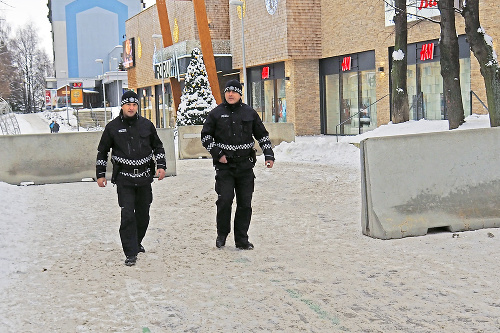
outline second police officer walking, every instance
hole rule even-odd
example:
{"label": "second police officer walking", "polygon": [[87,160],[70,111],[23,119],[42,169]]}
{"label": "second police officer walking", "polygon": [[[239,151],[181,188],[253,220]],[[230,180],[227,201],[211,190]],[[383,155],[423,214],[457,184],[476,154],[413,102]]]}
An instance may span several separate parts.
{"label": "second police officer walking", "polygon": [[165,176],[166,163],[163,145],[157,133],[155,126],[147,119],[138,115],[139,101],[137,94],[132,91],[127,91],[122,95],[120,115],[107,124],[99,142],[96,163],[96,174],[98,186],[105,187],[107,183],[106,172],[108,153],[111,149],[111,160],[113,164],[113,175],[111,181],[117,185],[118,202],[121,208],[121,222],[119,231],[123,250],[126,257],[125,265],[132,266],[136,264],[138,252],[146,252],[141,243],[146,233],[150,221],[149,211],[153,199],[151,186],[156,167],[158,180],[162,180]]}
{"label": "second police officer walking", "polygon": [[216,203],[217,209],[217,229],[216,248],[225,247],[226,239],[231,230],[231,215],[233,199],[236,194],[236,210],[234,218],[234,237],[236,248],[250,250],[255,246],[248,240],[248,233],[252,212],[251,202],[254,189],[254,182],[255,176],[253,171],[256,161],[256,156],[254,146],[254,136],[264,153],[266,166],[272,168],[275,160],[268,132],[256,111],[241,100],[242,92],[242,86],[238,80],[229,80],[226,85],[224,91],[225,101],[209,112],[201,133],[202,144],[211,154],[216,173],[215,189],[218,195]]}

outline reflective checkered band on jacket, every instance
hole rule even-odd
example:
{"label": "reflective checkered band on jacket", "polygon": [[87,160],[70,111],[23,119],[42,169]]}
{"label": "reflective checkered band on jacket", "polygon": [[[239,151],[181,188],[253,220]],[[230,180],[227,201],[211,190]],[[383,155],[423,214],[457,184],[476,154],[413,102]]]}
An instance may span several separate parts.
{"label": "reflective checkered band on jacket", "polygon": [[103,160],[97,160],[96,162],[96,166],[105,166],[106,168],[107,164],[107,161]]}
{"label": "reflective checkered band on jacket", "polygon": [[136,178],[145,177],[149,177],[150,173],[149,169],[141,173],[135,174],[134,173],[120,172],[120,174],[127,177]]}
{"label": "reflective checkered band on jacket", "polygon": [[155,156],[156,161],[157,160],[163,158],[165,158],[165,154],[161,153],[157,154]]}
{"label": "reflective checkered band on jacket", "polygon": [[203,143],[211,139],[212,139],[214,138],[210,135],[205,135],[202,139],[202,143]]}
{"label": "reflective checkered band on jacket", "polygon": [[220,143],[216,143],[217,147],[227,151],[233,151],[246,149],[250,149],[254,147],[254,143],[253,141],[250,143],[239,145],[232,145]]}
{"label": "reflective checkered band on jacket", "polygon": [[268,149],[272,149],[272,147],[270,143],[264,143],[266,144],[262,144],[261,147],[262,150]]}
{"label": "reflective checkered band on jacket", "polygon": [[126,165],[135,166],[145,165],[147,163],[153,158],[153,154],[151,153],[149,156],[138,160],[133,160],[120,157],[116,156],[112,156],[112,159],[118,162]]}
{"label": "reflective checkered band on jacket", "polygon": [[268,136],[266,136],[257,141],[260,143],[263,143],[267,141],[270,141],[270,137]]}

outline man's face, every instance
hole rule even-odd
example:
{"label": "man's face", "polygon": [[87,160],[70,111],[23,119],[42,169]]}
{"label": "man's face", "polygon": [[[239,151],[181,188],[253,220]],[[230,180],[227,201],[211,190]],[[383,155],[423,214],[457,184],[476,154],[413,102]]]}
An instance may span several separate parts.
{"label": "man's face", "polygon": [[122,106],[123,113],[125,117],[130,118],[135,116],[138,110],[138,105],[135,103],[127,103],[123,105]]}
{"label": "man's face", "polygon": [[235,104],[240,101],[241,95],[235,91],[229,90],[225,92],[225,100],[230,104]]}

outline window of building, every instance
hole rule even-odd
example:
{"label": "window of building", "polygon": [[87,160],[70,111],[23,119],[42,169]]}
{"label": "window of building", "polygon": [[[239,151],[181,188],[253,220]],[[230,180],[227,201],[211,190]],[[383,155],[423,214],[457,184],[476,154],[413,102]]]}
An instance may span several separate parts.
{"label": "window of building", "polygon": [[[430,120],[443,120],[448,119],[444,101],[443,81],[440,70],[440,52],[438,40],[432,40],[408,45],[407,53],[408,59],[407,84],[410,111],[409,120],[415,120],[425,119]],[[464,112],[464,116],[471,115],[470,98],[470,89],[471,85],[470,78],[470,53],[468,44],[465,39],[465,36],[459,36],[459,46],[460,80]],[[389,53],[392,54],[392,47]]]}
{"label": "window of building", "polygon": [[249,92],[249,103],[257,112],[264,122],[287,122],[286,95],[286,81],[284,73],[284,63],[277,63],[257,67],[249,69],[248,76],[251,88]]}
{"label": "window of building", "polygon": [[320,92],[321,100],[321,119],[322,133],[327,134],[358,134],[376,127],[376,87],[375,64],[375,55],[374,50],[362,53],[330,58],[320,60],[320,66],[321,88]]}

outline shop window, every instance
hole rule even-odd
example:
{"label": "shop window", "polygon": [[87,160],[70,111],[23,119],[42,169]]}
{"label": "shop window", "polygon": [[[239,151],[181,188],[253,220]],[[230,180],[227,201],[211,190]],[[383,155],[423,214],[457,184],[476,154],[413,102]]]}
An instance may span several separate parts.
{"label": "shop window", "polygon": [[263,81],[259,81],[255,82],[252,82],[252,107],[254,108],[264,122],[265,113],[265,109],[263,103]]}
{"label": "shop window", "polygon": [[376,108],[377,106],[375,102],[376,100],[376,75],[375,71],[364,71],[360,72],[361,82],[361,102],[360,109],[361,113],[357,119],[364,128],[364,130],[370,130],[375,129],[377,124],[376,115],[377,115]]}
{"label": "shop window", "polygon": [[326,75],[325,78],[326,109],[326,134],[335,134],[336,127],[340,122],[340,112],[339,114],[340,107],[339,84],[339,74],[334,74],[330,75]]}
{"label": "shop window", "polygon": [[470,58],[463,58],[459,60],[461,70],[460,77],[460,81],[464,111],[464,116],[471,115],[471,102],[470,97],[471,86],[470,63]]}
{"label": "shop window", "polygon": [[274,80],[268,80],[252,82],[252,98],[251,105],[257,112],[264,122],[286,122],[287,117],[286,100],[286,91],[285,87],[286,83],[286,79],[278,79]]}
{"label": "shop window", "polygon": [[264,82],[264,110],[266,111],[263,120],[265,122],[273,122],[274,114],[275,114],[274,101],[275,96],[274,91],[274,80],[267,80],[265,81]]}
{"label": "shop window", "polygon": [[278,101],[277,112],[278,110],[275,120],[275,122],[287,122],[287,117],[286,96],[286,80],[284,79],[277,79],[276,81],[278,89],[278,94],[277,103]]}

